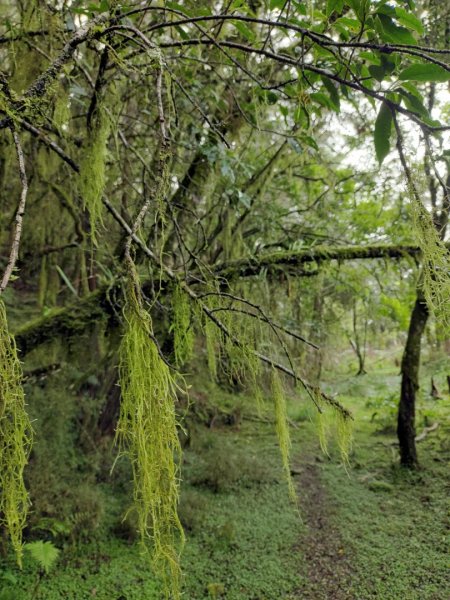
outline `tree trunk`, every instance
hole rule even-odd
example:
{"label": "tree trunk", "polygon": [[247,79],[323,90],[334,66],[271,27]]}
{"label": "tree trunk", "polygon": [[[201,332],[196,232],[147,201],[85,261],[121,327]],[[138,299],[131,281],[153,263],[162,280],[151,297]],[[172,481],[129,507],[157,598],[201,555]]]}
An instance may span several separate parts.
{"label": "tree trunk", "polygon": [[421,341],[429,313],[422,291],[418,290],[414,307],[411,316],[407,339],[402,361],[401,369],[402,379],[398,416],[397,433],[399,442],[401,465],[410,468],[418,467],[418,463],[415,440],[415,411],[416,393],[419,387],[419,373],[421,346]]}

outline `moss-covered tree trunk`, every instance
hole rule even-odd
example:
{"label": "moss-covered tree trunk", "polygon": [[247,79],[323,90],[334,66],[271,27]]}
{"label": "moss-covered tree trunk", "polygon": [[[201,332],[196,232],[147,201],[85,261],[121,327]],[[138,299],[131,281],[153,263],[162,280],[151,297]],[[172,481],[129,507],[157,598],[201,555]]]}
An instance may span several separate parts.
{"label": "moss-covered tree trunk", "polygon": [[412,469],[418,466],[418,461],[415,440],[415,416],[416,394],[419,387],[419,371],[422,336],[428,319],[429,313],[422,290],[418,289],[414,306],[411,316],[406,344],[402,360],[401,371],[402,376],[397,428],[397,433],[399,442],[401,465]]}

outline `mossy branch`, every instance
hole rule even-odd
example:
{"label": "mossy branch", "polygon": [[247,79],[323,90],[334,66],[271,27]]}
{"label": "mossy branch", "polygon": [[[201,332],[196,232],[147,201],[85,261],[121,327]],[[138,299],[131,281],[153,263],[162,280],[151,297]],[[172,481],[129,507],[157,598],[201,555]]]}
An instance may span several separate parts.
{"label": "mossy branch", "polygon": [[[215,275],[227,279],[238,277],[249,277],[258,275],[262,270],[277,271],[288,269],[294,276],[298,267],[310,263],[319,263],[334,260],[339,261],[360,260],[390,258],[397,259],[420,256],[422,251],[419,246],[409,245],[373,245],[369,245],[333,247],[317,246],[312,248],[292,251],[276,252],[256,257],[231,261],[217,265],[214,269]],[[446,248],[450,248],[449,243]],[[300,276],[304,273],[300,271]]]}
{"label": "mossy branch", "polygon": [[66,307],[52,309],[44,316],[31,320],[18,329],[15,333],[15,339],[22,357],[38,346],[53,339],[58,336],[69,338],[76,335],[81,335],[91,326],[106,315],[115,318],[116,312],[120,307],[123,300],[122,296],[116,293],[119,288],[103,286],[94,292]]}

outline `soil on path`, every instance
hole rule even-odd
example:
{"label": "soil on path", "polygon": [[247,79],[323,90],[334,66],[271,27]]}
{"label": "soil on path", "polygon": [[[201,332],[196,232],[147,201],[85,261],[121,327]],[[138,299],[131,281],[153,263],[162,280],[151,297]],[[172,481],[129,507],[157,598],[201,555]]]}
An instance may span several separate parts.
{"label": "soil on path", "polygon": [[334,510],[326,489],[320,478],[320,469],[319,464],[315,458],[310,455],[298,461],[293,470],[293,474],[298,487],[302,517],[305,523],[305,531],[298,545],[300,551],[306,562],[306,571],[308,579],[305,584],[297,589],[294,598],[305,600],[354,600],[354,595],[350,592],[352,571],[351,564],[351,557],[343,544],[342,539],[333,519]]}

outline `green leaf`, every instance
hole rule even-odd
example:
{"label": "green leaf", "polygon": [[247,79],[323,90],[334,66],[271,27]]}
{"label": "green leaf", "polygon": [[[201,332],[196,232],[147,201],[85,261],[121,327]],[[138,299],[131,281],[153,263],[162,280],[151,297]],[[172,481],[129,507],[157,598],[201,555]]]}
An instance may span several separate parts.
{"label": "green leaf", "polygon": [[184,40],[190,39],[190,37],[188,33],[183,29],[183,27],[179,25],[175,25],[175,29],[179,32],[181,38]]}
{"label": "green leaf", "polygon": [[1,580],[6,581],[11,584],[16,585],[17,583],[17,577],[10,571],[4,571],[0,576]]}
{"label": "green leaf", "polygon": [[309,114],[307,110],[302,105],[298,105],[295,109],[293,114],[294,120],[296,124],[306,128],[309,127]]}
{"label": "green leaf", "polygon": [[392,17],[396,18],[396,13],[394,7],[391,6],[387,4],[382,4],[378,6],[376,10],[376,14],[383,14]]}
{"label": "green leaf", "polygon": [[375,79],[380,82],[383,80],[386,72],[385,67],[382,65],[370,65],[368,68],[370,75]]}
{"label": "green leaf", "polygon": [[55,563],[60,552],[61,551],[50,542],[37,541],[25,544],[25,548],[29,551],[32,557],[47,574]]}
{"label": "green leaf", "polygon": [[331,79],[325,76],[322,76],[322,81],[330,96],[331,103],[333,108],[336,112],[340,112],[340,101],[339,94],[337,88]]}
{"label": "green leaf", "polygon": [[326,8],[325,13],[327,17],[330,17],[333,12],[341,13],[343,6],[343,0],[327,0]]}
{"label": "green leaf", "polygon": [[409,12],[402,8],[396,8],[395,10],[397,21],[406,27],[415,31],[421,35],[424,33],[424,28],[420,20],[413,14]]}
{"label": "green leaf", "polygon": [[383,40],[388,42],[411,45],[416,44],[416,40],[412,35],[408,29],[396,25],[391,18],[383,14],[378,14],[377,18],[381,26],[380,34]]}
{"label": "green leaf", "polygon": [[283,9],[285,5],[285,0],[270,0],[269,7],[271,10],[278,9]]}
{"label": "green leaf", "polygon": [[392,114],[388,105],[384,101],[381,106],[375,122],[374,135],[375,152],[380,166],[390,150],[390,140],[392,128]]}
{"label": "green leaf", "polygon": [[70,291],[76,296],[78,297],[78,294],[71,282],[67,276],[64,272],[59,266],[60,265],[56,265],[55,267],[58,273],[65,283]]}
{"label": "green leaf", "polygon": [[403,89],[401,87],[399,91],[402,96],[405,104],[408,109],[420,115],[420,116],[429,118],[429,114],[428,111],[419,98],[415,94]]}
{"label": "green leaf", "polygon": [[255,35],[253,31],[244,23],[239,21],[233,21],[233,25],[245,39],[251,42],[255,41]]}
{"label": "green leaf", "polygon": [[277,103],[279,99],[279,97],[277,93],[271,90],[261,90],[259,93],[259,98],[260,96],[261,100],[270,105],[273,105]]}
{"label": "green leaf", "polygon": [[310,94],[310,97],[312,101],[318,104],[327,108],[332,108],[332,104],[330,98],[326,95],[321,92],[315,92]]}
{"label": "green leaf", "polygon": [[362,23],[365,21],[365,16],[367,11],[368,5],[367,0],[346,0],[346,4],[352,8],[354,12],[357,16],[359,21]]}
{"label": "green leaf", "polygon": [[302,134],[301,137],[301,141],[310,147],[319,152],[319,148],[314,138],[306,134]]}
{"label": "green leaf", "polygon": [[365,51],[363,51],[359,53],[359,57],[374,64],[379,65],[380,61],[380,59],[378,55],[373,52]]}
{"label": "green leaf", "polygon": [[427,82],[445,82],[450,80],[450,72],[439,65],[432,63],[427,64],[417,63],[406,68],[400,72],[399,79],[405,81],[409,80]]}
{"label": "green leaf", "polygon": [[177,10],[188,16],[196,16],[191,14],[191,10],[190,12],[186,7],[181,4],[177,3],[178,2],[167,1],[166,3],[166,7],[175,10]]}

